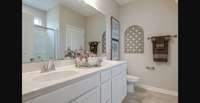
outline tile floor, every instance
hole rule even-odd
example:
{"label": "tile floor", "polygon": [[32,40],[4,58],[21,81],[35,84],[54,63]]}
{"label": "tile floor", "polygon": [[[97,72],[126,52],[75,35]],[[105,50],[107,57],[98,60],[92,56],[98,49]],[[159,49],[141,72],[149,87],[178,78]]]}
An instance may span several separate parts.
{"label": "tile floor", "polygon": [[128,93],[128,95],[124,100],[122,103],[178,103],[178,98],[177,96],[173,96],[159,93],[145,90],[146,89],[136,88],[136,90],[134,94],[132,93]]}

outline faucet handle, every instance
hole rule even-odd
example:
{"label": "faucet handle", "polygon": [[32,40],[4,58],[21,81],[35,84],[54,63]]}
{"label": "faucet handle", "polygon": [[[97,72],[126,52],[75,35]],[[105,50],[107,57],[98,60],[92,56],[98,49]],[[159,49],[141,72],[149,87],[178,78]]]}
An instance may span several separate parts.
{"label": "faucet handle", "polygon": [[48,70],[53,71],[51,70],[55,70],[54,60],[51,58],[49,61],[48,66]]}

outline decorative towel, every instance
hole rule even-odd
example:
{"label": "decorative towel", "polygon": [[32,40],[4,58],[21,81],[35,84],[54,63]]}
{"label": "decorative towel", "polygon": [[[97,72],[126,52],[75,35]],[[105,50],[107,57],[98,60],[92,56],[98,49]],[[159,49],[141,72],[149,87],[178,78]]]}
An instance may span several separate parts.
{"label": "decorative towel", "polygon": [[170,39],[169,40],[170,36],[159,36],[157,37],[152,37],[153,47],[153,60],[156,62],[168,62],[168,43]]}
{"label": "decorative towel", "polygon": [[90,52],[94,52],[92,53],[97,54],[98,49],[97,51],[98,47],[98,44],[101,42],[95,41],[91,41],[93,42],[89,42],[90,50]]}

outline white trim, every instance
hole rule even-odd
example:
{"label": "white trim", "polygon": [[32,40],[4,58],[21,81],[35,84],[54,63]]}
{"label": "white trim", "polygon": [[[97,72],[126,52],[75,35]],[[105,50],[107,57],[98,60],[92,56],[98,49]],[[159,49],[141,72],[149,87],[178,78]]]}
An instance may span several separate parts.
{"label": "white trim", "polygon": [[150,91],[157,92],[170,95],[174,96],[178,96],[178,92],[177,91],[173,91],[160,88],[154,87],[149,85],[137,84],[136,86],[143,88]]}

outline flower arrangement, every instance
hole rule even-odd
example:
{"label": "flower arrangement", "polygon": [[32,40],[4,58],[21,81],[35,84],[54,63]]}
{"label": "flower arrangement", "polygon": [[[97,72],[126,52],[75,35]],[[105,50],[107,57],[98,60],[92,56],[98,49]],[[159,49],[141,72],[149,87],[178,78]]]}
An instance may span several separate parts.
{"label": "flower arrangement", "polygon": [[76,67],[87,67],[100,66],[100,65],[102,61],[102,60],[97,58],[96,56],[97,55],[93,53],[88,51],[79,50],[75,50],[76,57],[75,61]]}

